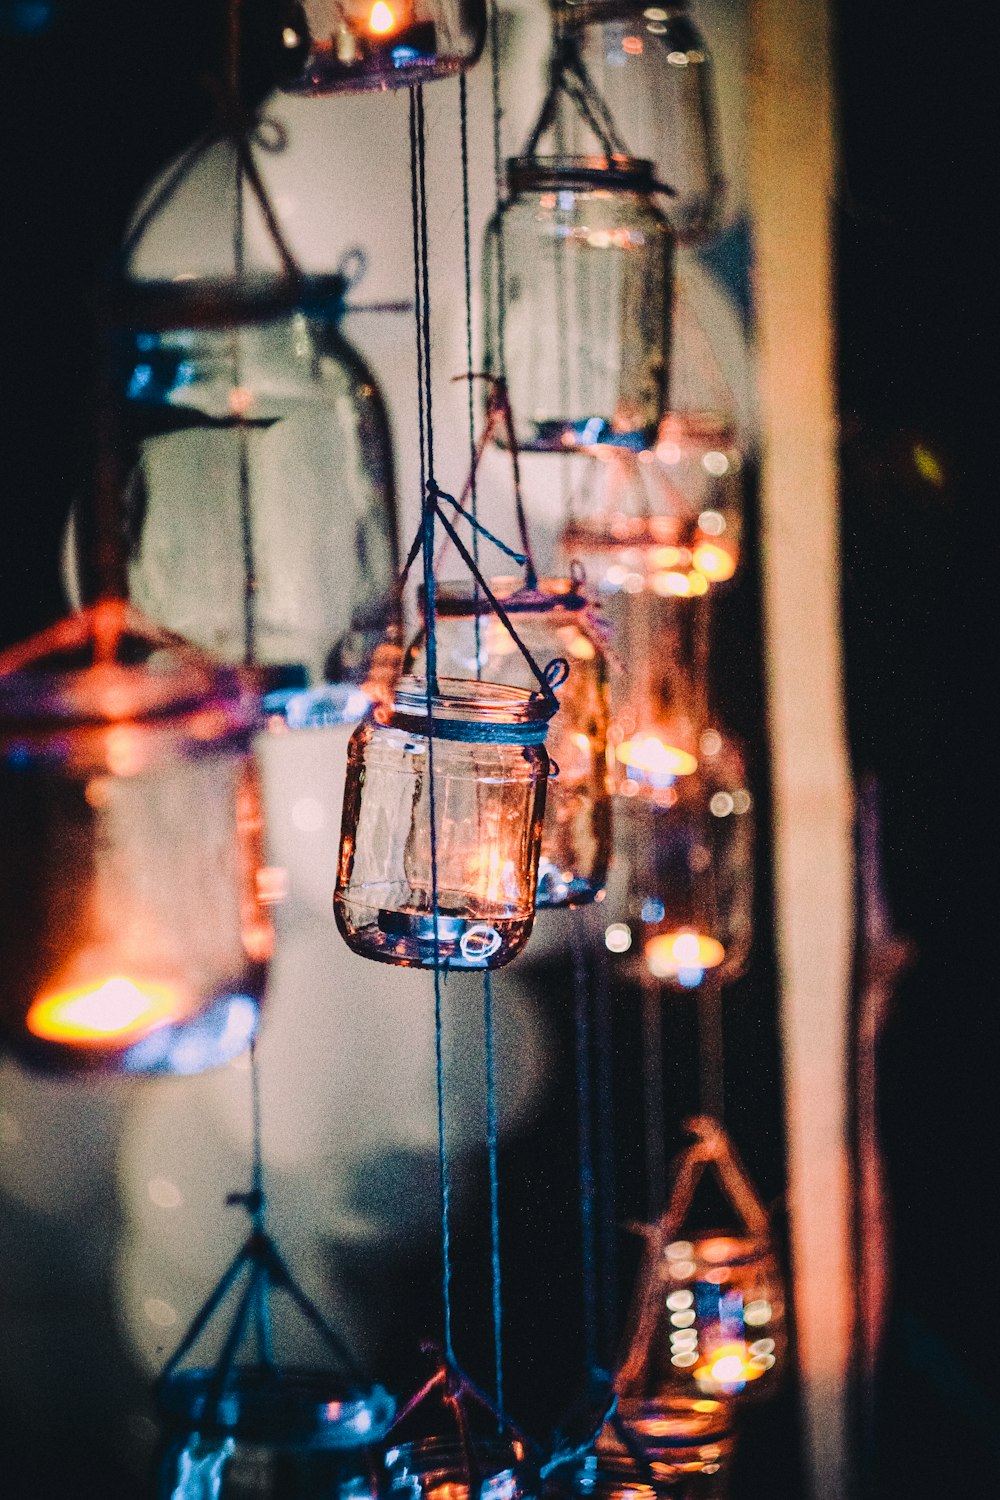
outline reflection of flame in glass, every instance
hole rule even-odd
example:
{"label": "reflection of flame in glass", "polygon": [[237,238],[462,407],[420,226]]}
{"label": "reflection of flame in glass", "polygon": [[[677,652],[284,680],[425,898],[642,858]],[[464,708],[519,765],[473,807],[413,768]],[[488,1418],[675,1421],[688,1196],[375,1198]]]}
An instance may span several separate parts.
{"label": "reflection of flame in glass", "polygon": [[695,548],[692,561],[695,569],[711,582],[722,582],[732,577],[736,569],[736,559],[730,551],[713,543],[702,543]]}
{"label": "reflection of flame in glass", "polygon": [[393,12],[385,0],[377,0],[372,7],[369,22],[370,30],[376,34],[386,34],[393,30],[396,24]]}
{"label": "reflection of flame in glass", "polygon": [[125,976],[111,977],[40,997],[32,1005],[25,1021],[31,1034],[46,1040],[82,1044],[127,1043],[180,1016],[179,996],[175,988],[169,985],[133,981]]}
{"label": "reflection of flame in glass", "polygon": [[716,1346],[706,1358],[692,1373],[703,1389],[708,1390],[718,1389],[727,1393],[736,1393],[748,1382],[758,1378],[765,1373],[767,1366],[749,1359],[746,1345],[740,1341]]}
{"label": "reflection of flame in glass", "polygon": [[645,946],[646,961],[651,973],[657,978],[675,979],[686,987],[694,987],[702,981],[706,969],[715,968],[723,962],[726,953],[723,945],[716,940],[688,929],[684,929],[651,937]]}
{"label": "reflection of flame in glass", "polygon": [[618,762],[625,767],[628,775],[647,782],[653,786],[670,786],[675,777],[692,774],[697,768],[697,758],[682,749],[666,744],[655,734],[645,733],[623,742],[615,748],[615,756]]}

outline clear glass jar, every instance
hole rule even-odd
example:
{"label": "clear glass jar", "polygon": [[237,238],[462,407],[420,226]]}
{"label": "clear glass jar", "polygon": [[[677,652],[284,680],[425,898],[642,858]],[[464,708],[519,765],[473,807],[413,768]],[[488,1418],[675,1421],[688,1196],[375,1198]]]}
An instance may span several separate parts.
{"label": "clear glass jar", "polygon": [[[355,730],[350,743],[334,910],[340,931],[351,948],[366,957],[407,966],[433,966],[437,960],[452,968],[479,969],[500,967],[522,949],[532,929],[549,764],[544,742],[551,705],[525,690],[495,684],[440,679],[429,720],[424,681],[407,676],[400,681],[392,709],[379,708]],[[432,786],[438,908],[436,926],[432,900]]]}
{"label": "clear glass jar", "polygon": [[603,595],[643,589],[665,597],[697,597],[733,576],[740,561],[742,524],[742,459],[729,422],[711,413],[669,413],[660,425],[655,447],[636,456],[620,454],[613,461],[597,465],[574,499],[573,510],[562,537],[563,552],[581,562],[592,585]]}
{"label": "clear glass jar", "polygon": [[279,1377],[255,1369],[241,1369],[228,1385],[214,1413],[208,1412],[214,1371],[198,1369],[171,1376],[158,1395],[163,1434],[158,1470],[159,1500],[324,1500],[373,1500],[380,1494],[378,1446],[393,1417],[395,1405],[380,1387],[363,1396],[344,1396],[342,1387],[328,1374],[300,1370],[282,1371]]}
{"label": "clear glass jar", "polygon": [[677,1396],[752,1399],[772,1389],[785,1351],[784,1293],[769,1236],[721,1232],[703,1232],[662,1242],[653,1231],[637,1287],[630,1344],[616,1380],[621,1414],[640,1437],[661,1427]]}
{"label": "clear glass jar", "polygon": [[721,1401],[678,1396],[663,1404],[657,1416],[642,1418],[626,1403],[619,1403],[619,1414],[642,1444],[649,1468],[639,1465],[609,1423],[603,1428],[592,1453],[583,1458],[574,1475],[573,1494],[598,1500],[654,1500],[661,1494],[676,1500],[722,1500],[727,1491],[728,1468],[735,1446],[732,1407]]}
{"label": "clear glass jar", "polygon": [[486,31],[486,0],[286,0],[275,19],[280,30],[284,55],[282,86],[290,91],[319,95],[342,91],[382,90],[423,83],[435,78],[453,75],[474,64],[482,52]]}
{"label": "clear glass jar", "polygon": [[621,809],[623,859],[629,861],[627,919],[633,941],[626,951],[656,978],[685,991],[699,988],[708,973],[726,983],[742,974],[749,955],[753,928],[754,820],[741,757],[735,747],[711,729],[702,736],[698,769],[689,776],[678,777],[658,808],[636,800]]}
{"label": "clear glass jar", "polygon": [[[390,1500],[470,1500],[470,1486],[467,1459],[460,1444],[452,1440],[431,1438],[390,1448],[385,1455]],[[530,1492],[524,1485],[519,1466],[524,1457],[519,1444],[495,1440],[475,1443],[475,1459],[480,1471],[480,1486],[474,1493],[474,1500],[529,1500]]]}
{"label": "clear glass jar", "polygon": [[[530,591],[515,578],[490,579],[490,588],[511,617],[516,632],[541,667],[559,657],[570,664],[567,679],[555,689],[560,705],[550,723],[546,746],[554,767],[547,791],[536,902],[539,909],[591,903],[603,892],[610,857],[611,811],[607,761],[608,705],[606,659],[601,631],[588,613],[588,602],[572,578],[543,579]],[[479,675],[488,681],[531,689],[535,681],[517,645],[485,597],[471,581],[445,582],[436,587],[438,665],[443,674],[455,678]],[[422,673],[425,661],[422,632],[409,650],[407,671]]]}
{"label": "clear glass jar", "polygon": [[[639,450],[650,446],[666,408],[672,310],[674,236],[656,202],[651,163],[629,157],[530,157],[508,161],[508,199],[488,227],[484,263],[487,311],[486,368],[499,375],[505,365],[517,440],[524,449],[563,451],[607,445]],[[497,309],[498,237],[502,233],[507,296],[504,309]]]}
{"label": "clear glass jar", "polygon": [[552,0],[552,9],[563,25],[580,36],[584,61],[602,95],[619,132],[632,151],[655,162],[660,178],[676,191],[670,203],[670,220],[682,238],[703,238],[717,229],[723,188],[711,56],[706,40],[693,20],[687,0],[667,0],[661,5],[648,6],[641,0]]}
{"label": "clear glass jar", "polygon": [[44,1069],[190,1073],[231,1059],[255,1033],[272,943],[257,775],[249,746],[260,706],[238,675],[184,648],[117,602],[94,607],[0,657],[0,816],[4,853],[0,868],[0,1024],[18,1056]]}

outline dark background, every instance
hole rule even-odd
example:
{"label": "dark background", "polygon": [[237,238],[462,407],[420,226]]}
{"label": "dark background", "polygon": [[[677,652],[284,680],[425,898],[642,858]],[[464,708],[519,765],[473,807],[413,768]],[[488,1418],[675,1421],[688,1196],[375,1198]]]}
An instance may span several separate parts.
{"label": "dark background", "polygon": [[[902,985],[881,1049],[881,1105],[896,1227],[893,1307],[878,1393],[874,1438],[857,1448],[864,1486],[887,1500],[923,1492],[932,1471],[942,1494],[988,1493],[1000,1442],[994,1242],[990,1235],[1000,1035],[989,944],[996,925],[993,755],[984,705],[994,696],[987,635],[996,512],[994,374],[997,213],[989,156],[997,125],[977,12],[957,18],[925,0],[870,5],[840,0],[836,8],[843,170],[836,212],[843,461],[844,621],[854,765],[881,781],[888,887],[898,927],[915,941],[919,958]],[[61,613],[57,552],[69,499],[89,483],[93,346],[89,295],[141,186],[209,120],[207,78],[221,64],[222,0],[0,0],[0,643],[26,636]],[[537,1427],[555,1421],[576,1380],[576,1203],[571,1061],[529,1136],[505,1152],[505,1252],[510,1406]],[[731,1123],[763,1192],[779,1209],[783,1175],[772,956],[762,942],[751,973],[727,1004]],[[127,1496],[129,1484],[87,1432],[39,1434],[8,1422],[0,1406],[0,1491],[16,1496]],[[636,1008],[616,1007],[610,1050],[617,1105],[615,1220],[644,1210]],[[800,1493],[792,1390],[751,1425],[741,1452],[738,1496],[792,1497]],[[750,575],[726,599],[718,654],[733,726],[748,739],[764,825],[767,815],[760,677],[726,674],[724,643],[756,629],[757,581]],[[394,1342],[381,1375],[403,1390],[417,1375],[416,1340],[436,1326],[436,1264],[407,1265]],[[460,1335],[479,1374],[488,1375],[485,1241],[470,1234],[457,1246],[456,1289]],[[668,1082],[679,1102],[694,1071],[694,1029],[678,1019],[665,1029]],[[571,999],[557,974],[540,975],[566,1060],[572,1059]],[[621,1286],[628,1287],[629,1241],[615,1238]],[[378,1292],[378,1268],[340,1267]],[[763,931],[769,922],[766,864],[759,903]]]}

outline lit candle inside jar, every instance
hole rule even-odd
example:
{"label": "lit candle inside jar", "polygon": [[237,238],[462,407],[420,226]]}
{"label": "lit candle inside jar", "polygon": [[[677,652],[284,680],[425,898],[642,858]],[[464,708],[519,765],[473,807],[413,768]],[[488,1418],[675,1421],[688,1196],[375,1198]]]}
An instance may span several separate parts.
{"label": "lit candle inside jar", "polygon": [[122,974],[108,977],[42,995],[30,1007],[26,1020],[28,1031],[43,1040],[95,1046],[125,1046],[183,1015],[185,1010],[178,989],[168,984],[132,980]]}
{"label": "lit candle inside jar", "polygon": [[625,768],[627,778],[655,789],[668,789],[678,776],[690,775],[697,770],[698,760],[688,752],[667,743],[655,733],[641,733],[618,745],[614,751],[617,762]]}
{"label": "lit candle inside jar", "polygon": [[368,24],[370,30],[373,34],[381,36],[387,35],[397,28],[397,22],[393,11],[384,0],[375,0],[370,12]]}
{"label": "lit candle inside jar", "polygon": [[650,937],[645,946],[645,958],[650,971],[657,978],[675,980],[685,988],[694,988],[702,982],[706,970],[720,966],[725,957],[725,948],[716,940],[689,928]]}

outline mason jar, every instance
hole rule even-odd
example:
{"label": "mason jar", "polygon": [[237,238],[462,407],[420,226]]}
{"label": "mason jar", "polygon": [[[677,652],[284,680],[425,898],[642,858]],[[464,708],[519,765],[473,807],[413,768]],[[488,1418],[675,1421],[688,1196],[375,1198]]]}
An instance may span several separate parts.
{"label": "mason jar", "polygon": [[27,1062],[49,1070],[192,1073],[235,1057],[255,1033],[272,943],[269,901],[278,894],[264,865],[259,784],[249,742],[258,725],[259,701],[235,670],[219,667],[148,624],[120,602],[107,601],[0,656],[0,825],[4,853],[0,865],[0,1023],[11,1047]]}
{"label": "mason jar", "polygon": [[[674,236],[656,201],[657,188],[650,161],[621,157],[525,157],[507,162],[508,197],[488,227],[484,263],[486,286],[486,368],[494,374],[506,373],[518,444],[525,449],[559,451],[613,447],[640,450],[651,446],[666,408],[672,313]],[[507,297],[500,307],[499,268],[501,248]]]}
{"label": "mason jar", "polygon": [[604,1426],[593,1451],[580,1461],[573,1477],[573,1494],[584,1500],[654,1500],[661,1495],[672,1500],[724,1500],[728,1487],[728,1472],[735,1446],[733,1415],[730,1403],[679,1396],[663,1403],[657,1417],[640,1416],[626,1403],[619,1403],[619,1416],[643,1450],[646,1462],[641,1465],[609,1423]]}
{"label": "mason jar", "polygon": [[334,910],[341,933],[353,951],[376,960],[410,966],[444,965],[466,969],[495,968],[509,961],[526,944],[533,922],[549,763],[544,741],[553,705],[540,695],[500,684],[440,678],[429,718],[426,684],[421,678],[401,677],[392,708],[377,708],[355,731],[350,742]]}
{"label": "mason jar", "polygon": [[282,86],[288,91],[316,95],[345,91],[383,90],[424,83],[435,78],[452,76],[475,63],[481,54],[486,34],[486,0],[285,0],[277,7],[272,25],[281,39],[278,68]]}
{"label": "mason jar", "polygon": [[476,1485],[470,1485],[468,1457],[458,1442],[452,1439],[429,1438],[392,1447],[385,1453],[389,1500],[532,1500],[532,1487],[526,1485],[520,1466],[525,1456],[520,1444],[497,1438],[475,1444],[474,1457],[477,1468]]}
{"label": "mason jar", "polygon": [[162,1434],[157,1491],[161,1500],[325,1500],[376,1500],[381,1492],[379,1444],[394,1415],[394,1403],[380,1387],[361,1395],[345,1395],[341,1384],[328,1374],[304,1370],[273,1372],[243,1367],[231,1378],[217,1402],[212,1399],[213,1370],[197,1369],[174,1374],[158,1391]]}
{"label": "mason jar", "polygon": [[[608,710],[607,665],[601,626],[574,578],[543,578],[530,590],[513,577],[490,579],[490,589],[501,602],[522,642],[541,667],[557,657],[568,662],[568,676],[555,690],[560,705],[550,723],[546,747],[554,765],[547,792],[536,898],[538,908],[573,906],[592,902],[603,892],[610,857],[611,811],[607,758]],[[448,677],[482,677],[488,681],[530,688],[535,680],[517,644],[480,589],[471,581],[440,582],[436,588],[438,663]],[[422,672],[426,663],[422,631],[408,653],[408,670]]]}
{"label": "mason jar", "polygon": [[729,421],[712,413],[670,412],[661,422],[654,447],[637,455],[622,454],[599,466],[574,495],[573,506],[562,537],[563,552],[582,563],[589,581],[602,597],[625,590],[651,592],[664,597],[701,597],[734,575],[740,561],[742,524],[742,457]]}

